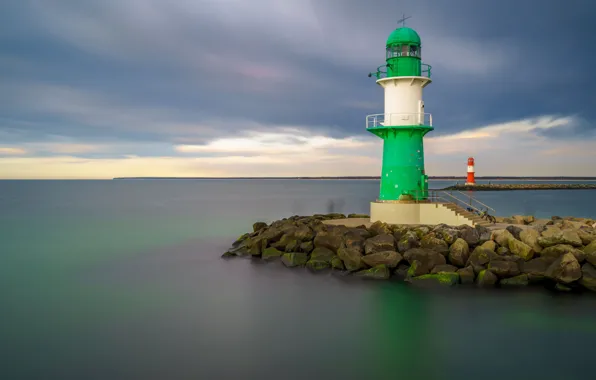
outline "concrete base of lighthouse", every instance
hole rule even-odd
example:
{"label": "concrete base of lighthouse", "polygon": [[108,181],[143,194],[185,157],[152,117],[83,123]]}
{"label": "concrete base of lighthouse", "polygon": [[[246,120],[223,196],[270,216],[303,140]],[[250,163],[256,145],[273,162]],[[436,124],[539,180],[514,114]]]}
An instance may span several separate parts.
{"label": "concrete base of lighthouse", "polygon": [[463,224],[473,226],[472,221],[456,213],[441,203],[434,202],[422,203],[417,203],[404,201],[384,202],[377,202],[371,202],[370,215],[370,222],[374,222],[379,221],[390,224],[409,224],[420,225],[418,224],[431,225],[443,224],[452,225],[461,225]]}

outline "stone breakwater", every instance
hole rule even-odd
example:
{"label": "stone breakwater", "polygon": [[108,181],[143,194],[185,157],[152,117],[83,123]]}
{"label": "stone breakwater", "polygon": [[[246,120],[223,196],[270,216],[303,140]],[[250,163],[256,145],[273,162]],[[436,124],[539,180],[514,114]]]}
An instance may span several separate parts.
{"label": "stone breakwater", "polygon": [[[503,229],[490,230],[484,227],[438,225],[434,226],[422,225],[418,226],[390,225],[380,222],[354,227],[326,224],[327,220],[346,218],[340,214],[296,216],[276,221],[270,224],[260,222],[253,224],[253,232],[247,233],[237,239],[223,257],[245,257],[267,261],[278,261],[291,268],[304,267],[314,272],[331,270],[363,279],[387,280],[393,278],[413,284],[446,285],[469,285],[481,287],[523,287],[531,285],[540,285],[559,291],[596,291],[596,229],[588,219],[558,218],[540,222],[523,220],[524,227],[512,224]],[[349,217],[363,217],[357,214]]]}
{"label": "stone breakwater", "polygon": [[481,191],[518,190],[592,190],[596,190],[596,184],[551,184],[542,183],[538,184],[487,184],[465,185],[454,185],[441,190],[451,190],[468,191],[466,190]]}

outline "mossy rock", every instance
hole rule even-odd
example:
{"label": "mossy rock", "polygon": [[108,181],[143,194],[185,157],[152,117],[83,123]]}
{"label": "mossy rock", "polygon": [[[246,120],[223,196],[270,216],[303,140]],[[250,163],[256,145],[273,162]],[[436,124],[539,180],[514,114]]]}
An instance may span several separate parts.
{"label": "mossy rock", "polygon": [[485,269],[479,272],[476,282],[478,286],[483,287],[494,287],[498,280],[497,276],[493,273],[490,271]]}
{"label": "mossy rock", "polygon": [[499,284],[504,287],[517,287],[528,286],[529,284],[529,279],[527,274],[523,274],[509,278],[502,279]]}
{"label": "mossy rock", "polygon": [[441,272],[443,273],[429,274],[411,278],[410,277],[409,281],[414,284],[428,283],[441,285],[444,286],[453,286],[459,283],[460,278],[458,273],[450,272]]}
{"label": "mossy rock", "polygon": [[365,279],[384,280],[389,279],[391,274],[388,268],[384,265],[379,265],[372,268],[365,270],[360,271],[355,273],[355,276]]}
{"label": "mossy rock", "polygon": [[304,266],[308,261],[308,255],[304,253],[299,253],[295,252],[297,253],[286,253],[282,255],[282,262],[285,266],[290,267]]}
{"label": "mossy rock", "polygon": [[335,256],[331,261],[331,266],[333,269],[340,270],[345,270],[345,267],[343,262],[339,257]]}
{"label": "mossy rock", "polygon": [[273,247],[269,247],[269,248],[264,249],[261,256],[263,260],[273,260],[281,257],[281,256],[285,253]]}
{"label": "mossy rock", "polygon": [[318,259],[312,259],[312,258],[306,263],[306,267],[310,270],[314,272],[321,271],[327,269],[331,267],[331,261],[329,261]]}

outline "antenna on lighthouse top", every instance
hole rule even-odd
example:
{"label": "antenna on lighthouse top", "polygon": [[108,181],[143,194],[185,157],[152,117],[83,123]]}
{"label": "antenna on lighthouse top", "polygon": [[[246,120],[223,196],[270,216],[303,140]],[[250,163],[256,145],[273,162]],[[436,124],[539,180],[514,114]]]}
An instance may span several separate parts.
{"label": "antenna on lighthouse top", "polygon": [[397,21],[398,25],[400,23],[402,23],[402,27],[405,27],[405,21],[410,18],[411,18],[411,16],[407,16],[407,18],[404,13],[403,16],[403,17]]}

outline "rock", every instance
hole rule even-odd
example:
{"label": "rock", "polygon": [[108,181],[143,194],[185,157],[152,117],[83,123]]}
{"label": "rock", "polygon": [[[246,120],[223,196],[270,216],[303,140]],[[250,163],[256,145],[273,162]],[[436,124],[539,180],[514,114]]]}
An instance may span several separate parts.
{"label": "rock", "polygon": [[326,263],[331,264],[332,259],[336,256],[334,252],[327,248],[321,247],[315,247],[311,254],[310,258],[311,260],[328,262]]}
{"label": "rock", "polygon": [[253,256],[260,256],[268,241],[260,236],[256,237],[247,239],[246,246],[247,249],[249,254]]}
{"label": "rock", "polygon": [[413,231],[416,235],[418,239],[421,239],[430,232],[430,228],[426,226],[420,226],[416,228]]}
{"label": "rock", "polygon": [[431,274],[446,273],[456,273],[458,270],[458,268],[452,265],[446,264],[441,264],[443,265],[438,265],[433,268],[432,267]]}
{"label": "rock", "polygon": [[338,254],[339,258],[343,261],[345,266],[348,271],[357,271],[366,268],[366,266],[362,259],[363,256],[359,250],[352,248],[343,247],[338,250]]}
{"label": "rock", "polygon": [[562,230],[557,227],[550,227],[541,233],[541,235],[538,239],[538,243],[543,247],[547,247],[559,244],[567,244],[578,247],[583,245],[578,233],[572,230]]}
{"label": "rock", "polygon": [[596,292],[596,269],[593,265],[589,263],[585,263],[581,268],[582,272],[582,277],[580,280],[580,284],[587,289],[591,291]]}
{"label": "rock", "polygon": [[524,243],[514,238],[509,239],[509,243],[508,247],[511,252],[515,255],[520,257],[526,261],[532,259],[534,255],[534,252],[531,247]]}
{"label": "rock", "polygon": [[334,269],[343,271],[345,269],[344,265],[342,261],[339,257],[335,256],[331,261],[331,267]]}
{"label": "rock", "polygon": [[512,254],[511,253],[509,249],[510,248],[504,247],[500,247],[496,250],[496,254],[503,256],[508,255]]}
{"label": "rock", "polygon": [[475,279],[475,276],[474,269],[470,266],[460,269],[458,269],[457,273],[459,274],[460,278],[460,282],[463,284],[473,284]]}
{"label": "rock", "polygon": [[399,264],[397,268],[394,272],[394,275],[398,278],[396,279],[402,280],[406,279],[408,271],[410,267],[410,266],[402,262],[403,263]]}
{"label": "rock", "polygon": [[344,245],[342,236],[335,235],[329,232],[319,232],[314,239],[314,244],[315,248],[326,248],[330,250],[334,253],[337,253],[340,247]]}
{"label": "rock", "polygon": [[586,257],[586,261],[595,266],[596,266],[596,241],[594,241],[583,248],[583,251]]}
{"label": "rock", "polygon": [[[354,231],[349,231],[344,237],[344,243],[347,248],[355,249],[362,253],[364,252],[364,246],[366,237],[359,233]],[[365,230],[366,234],[367,233],[369,232]]]}
{"label": "rock", "polygon": [[564,285],[560,283],[557,283],[554,288],[556,290],[562,292],[568,292],[573,291],[571,290],[573,289],[568,286]]}
{"label": "rock", "polygon": [[314,231],[309,227],[306,225],[302,224],[298,226],[297,227],[297,228],[291,232],[292,236],[301,243],[304,242],[311,241],[314,239],[315,235]]}
{"label": "rock", "polygon": [[477,285],[481,287],[492,287],[497,283],[498,279],[496,275],[490,271],[488,270],[482,270],[478,275],[477,279],[476,280]]}
{"label": "rock", "polygon": [[372,236],[381,235],[392,235],[393,231],[391,229],[388,224],[378,221],[372,224],[368,229],[370,232]]}
{"label": "rock", "polygon": [[570,245],[564,244],[559,244],[557,245],[551,246],[543,249],[540,254],[541,257],[549,258],[553,261],[566,253],[572,253],[581,264],[585,259],[585,253],[581,250],[577,249]]}
{"label": "rock", "polygon": [[526,220],[524,216],[520,215],[513,215],[511,218],[515,225],[516,224],[520,225],[524,225],[526,224]]}
{"label": "rock", "polygon": [[409,282],[416,285],[423,285],[430,284],[434,285],[451,286],[457,285],[459,282],[459,273],[444,273],[432,274],[427,274],[417,277],[413,277],[409,279]]}
{"label": "rock", "polygon": [[577,233],[581,240],[583,245],[588,245],[594,241],[596,241],[596,233],[591,232],[581,229],[577,231]]}
{"label": "rock", "polygon": [[261,222],[257,222],[253,224],[253,232],[257,232],[268,227],[267,223]]}
{"label": "rock", "polygon": [[579,263],[573,254],[569,253],[566,253],[553,262],[548,268],[546,272],[546,277],[554,280],[561,283],[568,284],[581,278],[582,274],[581,268]]}
{"label": "rock", "polygon": [[499,245],[503,247],[508,247],[509,245],[509,240],[511,239],[515,239],[513,235],[507,230],[506,229],[504,230],[497,230],[493,231],[492,236],[492,240],[493,240]]}
{"label": "rock", "polygon": [[491,240],[492,231],[485,227],[480,225],[475,225],[476,226],[474,228],[478,231],[479,235],[479,244],[483,244],[486,242]]}
{"label": "rock", "polygon": [[446,256],[449,252],[449,247],[447,243],[443,240],[436,237],[431,234],[428,234],[421,239],[421,247],[423,248],[432,250],[440,253]]}
{"label": "rock", "polygon": [[477,247],[472,253],[467,261],[466,266],[472,266],[476,274],[485,269],[486,269],[486,265],[490,262],[492,251],[486,249],[481,247]]}
{"label": "rock", "polygon": [[508,278],[507,278],[500,280],[499,284],[503,287],[513,287],[528,286],[529,284],[529,279],[527,274],[523,274]]}
{"label": "rock", "polygon": [[523,229],[519,227],[514,225],[511,225],[506,227],[506,230],[510,232],[515,239],[521,240],[520,238],[520,234],[523,230]]}
{"label": "rock", "polygon": [[267,260],[271,260],[279,258],[285,253],[273,247],[269,247],[269,248],[264,249],[262,253],[262,259]]}
{"label": "rock", "polygon": [[535,222],[536,220],[536,218],[535,217],[531,215],[526,215],[528,216],[524,216],[524,220],[525,224],[529,225],[530,224]]}
{"label": "rock", "polygon": [[403,258],[413,266],[415,261],[419,262],[419,266],[415,271],[417,273],[426,274],[430,272],[435,266],[439,265],[446,264],[446,260],[444,256],[437,252],[428,249],[420,248],[413,248],[404,253]]}
{"label": "rock", "polygon": [[309,270],[314,272],[321,271],[327,269],[331,267],[331,260],[329,261],[317,259],[313,259],[311,258],[306,264],[306,266]]}
{"label": "rock", "polygon": [[245,233],[236,240],[232,245],[233,248],[237,248],[238,247],[249,238],[250,234],[246,233]]}
{"label": "rock", "polygon": [[461,238],[467,242],[469,246],[474,246],[480,243],[480,235],[477,229],[473,228],[469,226],[464,226],[461,230]]}
{"label": "rock", "polygon": [[496,275],[501,278],[512,277],[519,275],[520,271],[517,263],[509,261],[504,261],[492,260],[488,265],[488,269]]}
{"label": "rock", "polygon": [[521,231],[519,235],[519,240],[520,240],[527,245],[532,248],[535,253],[541,252],[542,248],[538,243],[538,239],[540,234],[537,230],[528,228]]}
{"label": "rock", "polygon": [[390,272],[388,268],[384,265],[379,265],[372,268],[365,270],[360,271],[355,273],[356,276],[362,278],[366,279],[385,280],[390,278]]}
{"label": "rock", "polygon": [[308,255],[304,253],[284,253],[281,260],[284,265],[288,267],[293,267],[302,266],[306,264],[308,260]]}
{"label": "rock", "polygon": [[542,257],[539,257],[526,262],[525,261],[520,264],[520,271],[525,274],[527,274],[530,282],[537,282],[541,281],[545,278],[548,267],[552,264],[553,260],[548,260]]}
{"label": "rock", "polygon": [[427,266],[422,264],[423,263],[418,260],[413,260],[407,272],[406,277],[406,278],[417,277],[426,274],[428,274],[430,270]]}
{"label": "rock", "polygon": [[420,247],[420,243],[419,239],[416,234],[412,231],[407,231],[401,238],[398,242],[397,246],[398,250],[400,253],[404,253],[409,250],[415,248]]}
{"label": "rock", "polygon": [[496,250],[496,244],[494,241],[490,240],[489,240],[485,242],[479,247],[481,247],[490,251],[495,252]]}
{"label": "rock", "polygon": [[304,242],[300,244],[299,251],[302,252],[309,254],[313,251],[314,247],[314,245],[312,241],[307,241],[309,242]]}
{"label": "rock", "polygon": [[459,267],[464,267],[469,259],[469,247],[467,242],[463,238],[458,238],[451,246],[449,252],[448,259],[449,257],[449,262]]}
{"label": "rock", "polygon": [[397,252],[393,251],[384,251],[370,254],[362,257],[362,261],[366,264],[371,267],[375,267],[379,265],[383,264],[389,268],[396,268],[397,266],[403,259],[402,255]]}
{"label": "rock", "polygon": [[438,231],[437,230],[436,236],[441,238],[448,246],[452,244],[459,238],[460,232],[459,230],[451,228],[443,228]]}
{"label": "rock", "polygon": [[364,246],[365,254],[367,255],[378,252],[389,251],[395,251],[395,242],[393,236],[389,234],[380,234],[366,240]]}

